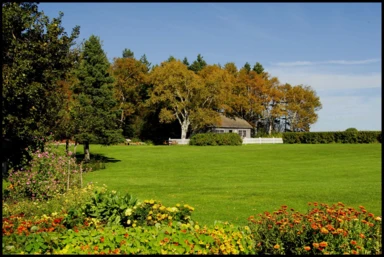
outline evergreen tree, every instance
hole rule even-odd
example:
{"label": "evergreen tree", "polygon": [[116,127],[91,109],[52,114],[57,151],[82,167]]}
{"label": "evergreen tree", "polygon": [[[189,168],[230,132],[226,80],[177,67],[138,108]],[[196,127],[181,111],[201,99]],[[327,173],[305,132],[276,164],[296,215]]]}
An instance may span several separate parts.
{"label": "evergreen tree", "polygon": [[247,61],[243,67],[248,73],[251,71],[251,67],[249,63]]}
{"label": "evergreen tree", "polygon": [[134,58],[134,52],[133,52],[129,49],[125,48],[123,51],[123,55],[122,53],[123,58]]}
{"label": "evergreen tree", "polygon": [[118,120],[117,111],[113,111],[117,103],[113,96],[113,78],[108,72],[110,65],[101,45],[99,37],[92,35],[83,45],[82,56],[79,68],[77,74],[78,83],[75,84],[73,88],[74,98],[76,102],[72,114],[75,124],[75,138],[77,142],[84,144],[84,161],[90,161],[89,143],[100,143],[106,145],[112,144],[123,141],[122,130],[118,128]]}
{"label": "evergreen tree", "polygon": [[264,71],[264,69],[262,65],[258,62],[257,61],[253,68],[253,72],[254,71],[258,74],[262,74]]}
{"label": "evergreen tree", "polygon": [[196,73],[203,69],[203,68],[208,65],[207,64],[203,58],[199,53],[196,60],[189,66],[189,69],[195,72]]}
{"label": "evergreen tree", "polygon": [[184,63],[182,64],[185,64],[188,68],[190,64],[189,63],[187,59],[187,57],[185,57],[182,62]]}
{"label": "evergreen tree", "polygon": [[148,72],[151,68],[151,64],[147,59],[147,58],[145,54],[140,58],[140,62],[144,64],[145,65],[146,65]]}
{"label": "evergreen tree", "polygon": [[169,62],[176,61],[176,58],[175,57],[171,55],[167,60],[166,62]]}
{"label": "evergreen tree", "polygon": [[63,107],[64,103],[62,88],[58,81],[65,79],[67,72],[73,67],[75,56],[71,48],[79,34],[80,27],[76,26],[69,36],[61,25],[63,15],[61,11],[58,17],[50,20],[43,12],[39,11],[37,3],[30,3],[2,2],[2,140],[6,139],[12,149],[3,150],[2,161],[7,162],[14,168],[20,168],[23,164],[23,155],[29,157],[25,149],[29,147],[33,150],[44,147],[39,141],[44,138],[54,130],[58,120],[61,120],[60,111]]}

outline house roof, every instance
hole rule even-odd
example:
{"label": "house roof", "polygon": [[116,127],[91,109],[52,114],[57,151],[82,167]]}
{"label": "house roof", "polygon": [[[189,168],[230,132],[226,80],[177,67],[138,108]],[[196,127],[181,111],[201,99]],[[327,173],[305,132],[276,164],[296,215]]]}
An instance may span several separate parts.
{"label": "house roof", "polygon": [[244,128],[248,129],[253,128],[248,122],[243,119],[237,117],[233,118],[230,118],[220,114],[221,120],[221,124],[217,124],[216,127],[227,128]]}

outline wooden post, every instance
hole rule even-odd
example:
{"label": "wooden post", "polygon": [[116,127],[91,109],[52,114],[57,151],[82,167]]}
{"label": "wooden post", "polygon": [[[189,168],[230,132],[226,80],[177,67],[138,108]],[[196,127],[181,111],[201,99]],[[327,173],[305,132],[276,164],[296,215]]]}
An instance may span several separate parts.
{"label": "wooden post", "polygon": [[83,186],[82,172],[82,168],[83,160],[80,164],[80,181],[81,183],[80,188],[84,187]]}

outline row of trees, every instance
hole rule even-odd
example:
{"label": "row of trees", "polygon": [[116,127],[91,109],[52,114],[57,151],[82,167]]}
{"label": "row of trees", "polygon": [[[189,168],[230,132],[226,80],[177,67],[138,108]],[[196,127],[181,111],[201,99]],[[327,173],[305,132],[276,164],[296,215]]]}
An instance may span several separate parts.
{"label": "row of trees", "polygon": [[122,141],[126,137],[138,137],[159,142],[169,137],[186,137],[190,134],[203,131],[219,120],[219,113],[241,117],[254,126],[255,130],[270,133],[277,131],[309,131],[310,127],[317,119],[317,112],[322,106],[314,90],[308,86],[283,84],[266,72],[259,62],[252,67],[248,62],[239,70],[234,63],[208,65],[200,54],[190,65],[186,57],[182,61],[171,56],[159,65],[151,65],[144,54],[139,60],[130,49],[124,49],[122,57],[114,59],[110,65],[102,46],[99,37],[93,35],[79,46],[73,45],[80,32],[80,27],[75,27],[69,37],[61,25],[63,13],[51,20],[40,11],[35,3],[2,3],[3,61],[2,69],[3,87],[3,98],[2,107],[3,121],[2,138],[12,143],[13,150],[8,152],[6,158],[14,164],[19,163],[26,147],[38,148],[43,137],[52,132],[57,139],[73,139],[85,146],[85,160],[89,159],[89,144],[95,142],[108,145]]}

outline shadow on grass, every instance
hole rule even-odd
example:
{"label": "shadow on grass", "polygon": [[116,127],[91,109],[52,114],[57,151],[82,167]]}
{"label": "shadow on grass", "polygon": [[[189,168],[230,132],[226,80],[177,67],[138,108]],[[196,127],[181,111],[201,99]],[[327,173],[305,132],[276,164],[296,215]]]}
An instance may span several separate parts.
{"label": "shadow on grass", "polygon": [[[102,154],[91,154],[90,158],[90,162],[93,162],[98,161],[104,163],[114,163],[122,161],[117,159],[108,157]],[[84,160],[84,154],[76,154],[76,158],[78,164],[79,163]]]}
{"label": "shadow on grass", "polygon": [[[83,168],[86,170],[94,171],[107,168],[106,167],[105,164],[108,163],[114,163],[122,161],[113,158],[107,157],[101,154],[91,154],[91,157],[89,162],[84,162],[83,164]],[[84,158],[84,154],[76,154],[76,161],[79,165],[83,160]]]}

